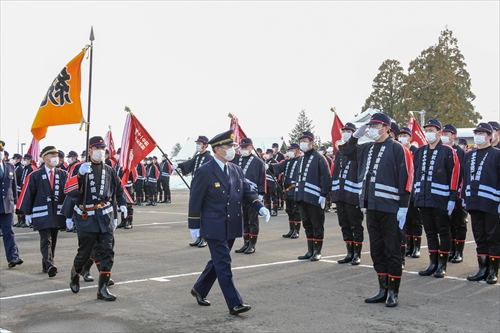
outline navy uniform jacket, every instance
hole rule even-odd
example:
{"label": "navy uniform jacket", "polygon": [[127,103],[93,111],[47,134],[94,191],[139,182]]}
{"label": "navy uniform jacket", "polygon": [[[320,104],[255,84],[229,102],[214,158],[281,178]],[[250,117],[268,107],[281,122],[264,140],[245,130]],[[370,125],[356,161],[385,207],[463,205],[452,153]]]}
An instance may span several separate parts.
{"label": "navy uniform jacket", "polygon": [[40,168],[30,174],[27,178],[19,199],[18,205],[19,209],[27,215],[32,215],[33,230],[41,230],[49,228],[65,228],[65,223],[66,217],[62,215],[61,210],[64,200],[66,196],[64,192],[64,187],[68,177],[68,172],[59,168],[54,168],[54,189],[51,189],[49,177],[43,164]]}
{"label": "navy uniform jacket", "polygon": [[191,183],[190,197],[189,202],[188,225],[189,229],[200,229],[200,236],[207,239],[228,240],[243,236],[243,220],[242,205],[244,200],[258,212],[263,206],[256,192],[252,191],[248,182],[246,182],[241,168],[232,163],[227,163],[227,167],[229,172],[229,178],[223,171],[214,158],[211,161],[198,168]]}
{"label": "navy uniform jacket", "polygon": [[0,214],[13,214],[15,211],[15,206],[17,203],[18,195],[17,190],[17,186],[14,167],[13,165],[4,161],[0,161],[3,165],[4,175],[0,181],[2,193],[2,201],[0,204]]}
{"label": "navy uniform jacket", "polygon": [[168,180],[172,171],[172,170],[171,166],[169,162],[165,160],[166,161],[162,161],[162,162],[160,165],[159,172],[160,170],[160,180]]}
{"label": "navy uniform jacket", "polygon": [[357,162],[347,159],[347,157],[342,154],[341,150],[338,150],[335,155],[332,182],[332,192],[331,197],[332,202],[344,202],[348,204],[358,206],[359,204],[359,193],[358,170]]}
{"label": "navy uniform jacket", "polygon": [[302,157],[300,156],[292,159],[285,160],[279,163],[275,163],[269,164],[270,168],[275,175],[282,174],[283,176],[283,181],[284,189],[283,189],[286,194],[286,199],[293,200],[295,191],[294,187],[295,187],[297,180],[300,163]]}
{"label": "navy uniform jacket", "polygon": [[31,173],[36,170],[36,167],[33,166],[33,164],[28,164],[30,165],[24,166],[21,178],[21,182],[19,183],[18,184],[19,189],[22,189],[23,186],[26,181],[26,179],[30,173]]}
{"label": "navy uniform jacket", "polygon": [[144,180],[146,172],[145,167],[143,163],[138,163],[135,169],[136,169],[137,175],[137,180]]}
{"label": "navy uniform jacket", "polygon": [[[102,182],[102,171],[99,176],[94,172],[95,164],[92,162],[91,173],[87,174],[88,181],[87,183],[86,206],[92,206],[103,203],[101,208],[91,211],[87,211],[89,217],[85,220],[82,219],[82,211],[79,207],[83,201],[83,192],[85,176],[80,175],[78,171],[82,163],[75,163],[71,169],[69,175],[64,191],[68,197],[74,198],[76,203],[74,209],[73,220],[76,222],[78,230],[89,232],[112,232],[114,229],[113,221],[114,217],[112,202],[116,202],[118,206],[126,205],[123,186],[114,169],[104,163],[100,163],[104,170],[104,185]],[[101,186],[92,186],[93,182],[96,177],[101,178]]]}
{"label": "navy uniform jacket", "polygon": [[428,156],[428,145],[418,148],[414,155],[415,180],[414,181],[414,203],[415,207],[429,207],[446,210],[448,201],[456,201],[458,197],[458,191],[460,168],[460,164],[456,152],[451,146],[442,144],[439,140],[430,158],[430,162],[427,161]]}
{"label": "navy uniform jacket", "polygon": [[237,154],[231,162],[237,165],[242,169],[245,179],[250,185],[251,189],[261,195],[264,195],[265,191],[265,173],[264,162],[254,155],[251,155],[247,157],[242,156]]}
{"label": "navy uniform jacket", "polygon": [[185,162],[179,164],[178,166],[181,170],[184,176],[190,173],[193,173],[193,177],[195,172],[199,167],[213,159],[213,157],[210,153],[209,151],[204,151],[206,152],[202,154],[198,154],[193,158]]}
{"label": "navy uniform jacket", "polygon": [[146,165],[145,169],[144,186],[155,187],[157,186],[157,181],[159,177],[158,168],[152,163]]}
{"label": "navy uniform jacket", "polygon": [[[351,137],[348,141],[346,147],[340,147],[341,153],[351,160],[358,162],[358,181],[360,184],[360,207],[363,208],[389,213],[396,213],[400,207],[408,207],[410,194],[413,182],[413,165],[410,151],[406,149],[398,142],[389,137],[381,143],[370,142],[357,146],[358,138]],[[379,151],[375,156],[375,146]],[[368,170],[371,168],[372,161],[374,162],[372,170]],[[370,158],[370,164],[367,162]],[[369,177],[369,183],[366,182]]]}
{"label": "navy uniform jacket", "polygon": [[311,149],[305,153],[299,164],[298,177],[295,189],[294,199],[296,202],[301,201],[320,207],[319,202],[319,196],[326,197],[331,188],[331,179],[328,165],[324,156],[315,150]]}
{"label": "navy uniform jacket", "polygon": [[17,185],[17,189],[19,195],[21,191],[21,183],[24,167],[21,162],[19,162],[14,165],[15,169],[15,174]]}
{"label": "navy uniform jacket", "polygon": [[464,177],[464,183],[462,189],[462,197],[465,201],[467,211],[477,210],[496,215],[498,214],[498,208],[500,204],[500,149],[490,147],[484,149],[480,158],[477,153],[481,150],[475,149],[466,153],[462,169]]}

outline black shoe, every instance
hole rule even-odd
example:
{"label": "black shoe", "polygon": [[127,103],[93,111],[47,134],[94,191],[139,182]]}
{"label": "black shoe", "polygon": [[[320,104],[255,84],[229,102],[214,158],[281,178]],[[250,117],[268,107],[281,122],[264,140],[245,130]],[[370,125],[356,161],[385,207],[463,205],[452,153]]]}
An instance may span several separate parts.
{"label": "black shoe", "polygon": [[8,267],[11,268],[15,267],[17,265],[21,265],[23,262],[24,261],[20,258],[16,258],[12,259],[8,264]]}
{"label": "black shoe", "polygon": [[233,307],[235,308],[230,309],[230,314],[233,315],[238,315],[238,314],[246,312],[250,310],[251,308],[251,306],[246,304],[240,304],[240,305]]}
{"label": "black shoe", "polygon": [[194,242],[190,243],[189,242],[189,246],[198,246],[201,241],[201,239],[202,239],[199,235],[196,240]]}
{"label": "black shoe", "polygon": [[208,246],[207,245],[207,241],[206,243],[205,239],[201,238],[200,242],[197,246],[200,248]]}
{"label": "black shoe", "polygon": [[74,267],[72,267],[70,274],[70,288],[73,293],[78,293],[80,289],[79,279],[81,274],[77,273]]}
{"label": "black shoe", "polygon": [[56,276],[57,272],[57,267],[53,265],[51,266],[47,269],[47,273],[49,277],[53,277]]}
{"label": "black shoe", "polygon": [[195,297],[198,304],[202,306],[210,306],[211,303],[205,298],[203,298],[193,287],[191,290],[191,295]]}

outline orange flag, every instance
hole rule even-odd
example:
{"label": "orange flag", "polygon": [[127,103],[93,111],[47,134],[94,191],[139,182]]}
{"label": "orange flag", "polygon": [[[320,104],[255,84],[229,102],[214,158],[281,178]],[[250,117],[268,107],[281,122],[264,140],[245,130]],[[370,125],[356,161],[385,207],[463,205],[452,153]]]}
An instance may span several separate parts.
{"label": "orange flag", "polygon": [[45,137],[49,126],[80,123],[83,119],[81,102],[80,98],[81,88],[81,63],[88,47],[86,47],[74,58],[65,66],[53,81],[48,90],[41,104],[31,127],[31,131],[36,140],[39,141]]}

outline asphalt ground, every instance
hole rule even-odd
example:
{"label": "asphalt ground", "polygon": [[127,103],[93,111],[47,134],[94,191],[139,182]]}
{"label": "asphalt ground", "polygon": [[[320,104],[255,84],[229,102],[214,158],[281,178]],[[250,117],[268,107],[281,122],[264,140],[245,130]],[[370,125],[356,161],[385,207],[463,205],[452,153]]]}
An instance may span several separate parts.
{"label": "asphalt ground", "polygon": [[[69,288],[69,274],[77,247],[77,234],[60,232],[55,257],[58,274],[53,279],[41,272],[41,258],[38,233],[28,228],[15,228],[16,238],[24,264],[8,269],[2,243],[0,257],[0,331],[25,332],[344,332],[400,331],[411,332],[500,332],[500,285],[488,285],[483,282],[467,282],[466,277],[477,271],[474,243],[470,228],[464,253],[465,261],[460,264],[448,263],[447,278],[419,277],[418,271],[428,266],[426,243],[424,238],[421,259],[407,258],[399,295],[399,306],[390,309],[383,304],[366,304],[363,299],[374,295],[379,288],[369,253],[369,239],[366,231],[361,265],[337,264],[337,260],[345,256],[345,246],[342,240],[336,214],[326,213],[325,236],[322,259],[317,262],[296,260],[307,250],[304,234],[294,240],[280,237],[288,230],[288,218],[283,210],[267,224],[261,217],[261,227],[255,254],[248,255],[232,253],[234,281],[245,303],[252,305],[251,311],[237,316],[230,315],[217,282],[207,297],[213,305],[206,307],[199,306],[190,294],[190,290],[209,259],[209,249],[188,247],[191,240],[187,226],[188,190],[174,190],[171,204],[135,207],[133,230],[116,230],[115,261],[111,276],[117,283],[109,289],[118,296],[116,301],[108,302],[96,299],[98,273],[94,265],[91,270],[96,282],[82,282],[79,294],[73,294]],[[233,250],[242,246],[242,239],[237,239]]]}

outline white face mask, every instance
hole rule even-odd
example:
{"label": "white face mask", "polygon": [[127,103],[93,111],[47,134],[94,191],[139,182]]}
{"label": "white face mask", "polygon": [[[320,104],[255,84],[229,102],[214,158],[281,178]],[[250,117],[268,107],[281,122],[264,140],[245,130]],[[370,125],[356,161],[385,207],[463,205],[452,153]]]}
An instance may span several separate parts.
{"label": "white face mask", "polygon": [[278,148],[274,148],[274,153],[276,154],[278,152]]}
{"label": "white face mask", "polygon": [[288,151],[286,155],[291,159],[295,158],[295,156],[294,152],[290,151]]}
{"label": "white face mask", "polygon": [[492,141],[495,141],[497,139],[498,135],[498,133],[494,132],[492,134]]}
{"label": "white face mask", "polygon": [[443,136],[442,135],[441,140],[443,144],[448,144],[446,145],[450,144],[450,138],[447,136]]}
{"label": "white face mask", "polygon": [[300,142],[300,144],[299,145],[301,150],[305,152],[309,150],[309,143],[307,142]]}
{"label": "white face mask", "polygon": [[69,164],[73,163],[72,157],[67,157],[66,160],[67,163]]}
{"label": "white face mask", "polygon": [[120,154],[115,154],[114,157],[116,161],[117,159],[117,162],[120,158]]}
{"label": "white face mask", "polygon": [[402,143],[400,144],[407,145],[408,145],[409,141],[409,138],[405,137],[399,137],[398,140]]}
{"label": "white face mask", "polygon": [[152,164],[152,161],[148,160],[146,163],[149,165]]}
{"label": "white face mask", "polygon": [[370,139],[377,141],[381,136],[381,134],[379,134],[379,130],[381,129],[373,128],[369,128],[365,135]]}
{"label": "white face mask", "polygon": [[54,167],[58,165],[59,161],[59,158],[57,157],[51,157],[50,160],[49,164]]}
{"label": "white face mask", "polygon": [[240,152],[243,157],[248,157],[250,155],[250,151],[249,150],[245,150],[241,149]]}
{"label": "white face mask", "polygon": [[105,150],[98,149],[96,150],[92,150],[92,158],[97,162],[104,162],[105,160]]}
{"label": "white face mask", "polygon": [[230,161],[234,159],[235,155],[235,151],[234,147],[232,147],[225,150],[226,154],[224,157],[227,161]]}
{"label": "white face mask", "polygon": [[22,162],[21,162],[23,166],[25,166],[29,165],[29,162],[26,160],[22,160]]}
{"label": "white face mask", "polygon": [[265,156],[267,160],[271,159],[272,157],[272,155],[270,154],[266,154]]}
{"label": "white face mask", "polygon": [[342,139],[345,143],[346,142],[351,138],[352,134],[353,133],[347,132],[343,133],[342,134]]}
{"label": "white face mask", "polygon": [[466,146],[464,145],[459,145],[459,147],[463,149],[465,151],[466,150]]}
{"label": "white face mask", "polygon": [[481,146],[485,144],[486,142],[486,136],[480,135],[474,135],[474,143],[479,146]]}
{"label": "white face mask", "polygon": [[203,147],[202,145],[198,144],[196,144],[196,150],[197,152],[201,152]]}
{"label": "white face mask", "polygon": [[425,133],[426,139],[428,142],[428,143],[432,144],[433,143],[437,140],[436,133],[432,132],[427,132]]}

